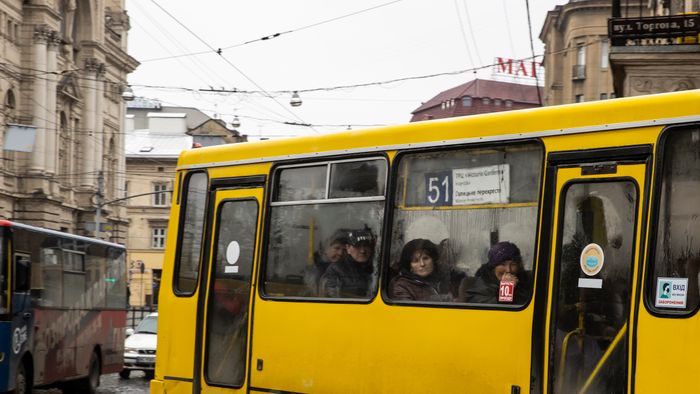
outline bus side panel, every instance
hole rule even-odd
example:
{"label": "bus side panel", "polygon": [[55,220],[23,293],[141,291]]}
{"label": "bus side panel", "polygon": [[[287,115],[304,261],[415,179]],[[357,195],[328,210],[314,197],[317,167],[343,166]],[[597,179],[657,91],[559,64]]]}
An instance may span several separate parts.
{"label": "bus side panel", "polygon": [[[175,251],[180,211],[180,207],[173,199],[167,237],[168,239],[164,256],[158,307],[159,314],[158,330],[157,355],[155,378],[159,383],[152,387],[153,393],[172,392],[191,392],[194,366],[195,337],[198,293],[190,296],[176,296],[173,291]],[[177,196],[178,190],[173,193]]]}
{"label": "bus side panel", "polygon": [[89,363],[93,352],[98,351],[101,363],[101,373],[105,374],[119,372],[123,367],[123,361],[126,319],[126,312],[119,310],[108,310],[104,311],[90,311],[81,319],[77,339],[77,374],[83,376],[88,374]]}
{"label": "bus side panel", "polygon": [[693,393],[700,392],[700,381],[697,376],[697,357],[700,352],[700,343],[698,339],[700,332],[700,315],[695,315],[689,318],[661,318],[650,315],[643,306],[640,306],[639,321],[637,331],[637,349],[635,383],[636,393],[680,392]]}
{"label": "bus side panel", "polygon": [[387,392],[509,392],[514,384],[523,391],[529,390],[532,307],[518,312],[499,310],[490,311],[438,308],[387,306],[379,298],[369,305],[275,302],[258,299],[255,303],[252,365],[262,365],[262,370],[252,369],[251,386],[262,389],[298,392],[347,392],[364,393]]}
{"label": "bus side panel", "polygon": [[12,345],[12,322],[8,321],[0,322],[0,338],[5,338],[0,341],[0,355],[2,355],[0,362],[0,393],[14,389],[14,376],[18,359],[18,356],[14,356],[11,349]]}

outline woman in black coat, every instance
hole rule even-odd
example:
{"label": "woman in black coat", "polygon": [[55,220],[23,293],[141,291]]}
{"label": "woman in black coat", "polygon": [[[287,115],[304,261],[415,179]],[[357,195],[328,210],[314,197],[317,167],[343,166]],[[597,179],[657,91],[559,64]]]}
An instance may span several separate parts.
{"label": "woman in black coat", "polygon": [[399,263],[399,274],[392,279],[389,285],[389,297],[395,300],[428,301],[450,301],[451,297],[443,292],[441,286],[443,281],[438,266],[439,251],[436,245],[427,239],[414,239],[406,244],[402,251]]}

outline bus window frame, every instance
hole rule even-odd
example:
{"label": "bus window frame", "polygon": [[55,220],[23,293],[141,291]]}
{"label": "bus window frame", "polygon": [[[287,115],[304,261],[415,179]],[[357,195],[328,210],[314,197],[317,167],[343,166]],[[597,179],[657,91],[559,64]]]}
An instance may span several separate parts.
{"label": "bus window frame", "polygon": [[656,157],[654,161],[654,170],[652,190],[653,194],[650,213],[649,230],[646,252],[646,260],[644,268],[645,276],[643,279],[643,294],[642,298],[646,310],[653,316],[661,318],[678,318],[682,319],[694,317],[700,310],[700,301],[692,310],[684,311],[669,309],[657,308],[654,304],[654,283],[655,277],[654,270],[656,265],[655,261],[657,250],[658,231],[653,230],[658,229],[661,206],[661,200],[662,184],[664,172],[664,160],[666,155],[667,141],[670,135],[676,130],[685,130],[693,127],[700,128],[700,122],[691,122],[667,126],[661,131],[656,143]]}
{"label": "bus window frame", "polygon": [[[561,263],[563,248],[563,239],[564,223],[563,219],[566,207],[565,197],[571,187],[578,184],[631,182],[637,194],[634,209],[634,224],[632,229],[633,235],[630,247],[631,253],[631,260],[629,266],[629,302],[626,317],[628,326],[625,340],[628,347],[626,354],[626,381],[632,380],[634,386],[634,375],[636,371],[636,365],[634,361],[636,357],[637,345],[636,339],[638,318],[638,293],[632,298],[632,291],[635,286],[639,290],[639,279],[643,265],[644,256],[640,247],[637,258],[634,255],[639,242],[645,242],[644,235],[647,210],[642,209],[640,214],[640,208],[648,196],[649,186],[650,162],[646,160],[640,163],[646,166],[644,182],[648,182],[642,190],[636,178],[629,176],[616,176],[612,174],[603,178],[592,178],[587,180],[583,177],[568,180],[558,191],[556,187],[556,173],[563,166],[554,166],[554,181],[552,193],[556,198],[551,202],[558,201],[559,205],[555,211],[554,204],[551,209],[557,222],[556,229],[556,238],[552,237],[551,229],[548,235],[550,242],[549,254],[553,248],[556,252],[553,262],[548,255],[544,260],[549,262],[548,268],[552,283],[551,291],[545,294],[546,300],[545,313],[549,312],[549,318],[542,319],[543,324],[550,324],[547,340],[543,337],[536,341],[533,334],[533,344],[547,342],[545,354],[551,357],[552,349],[549,348],[549,342],[555,337],[558,318],[557,310],[561,288],[559,281],[561,273]],[[544,368],[548,370],[548,386],[551,393],[553,385],[553,376],[552,372],[556,365],[545,360]],[[633,280],[635,267],[637,271],[638,281]],[[632,164],[621,160],[620,165]],[[537,367],[533,362],[531,368]],[[633,320],[634,326],[629,326]]]}
{"label": "bus window frame", "polygon": [[390,260],[391,241],[393,234],[393,223],[395,207],[395,199],[398,186],[398,177],[400,169],[401,161],[406,155],[464,150],[469,150],[510,147],[521,145],[536,144],[541,149],[539,186],[537,204],[536,225],[534,229],[535,233],[535,239],[533,250],[533,260],[531,272],[531,284],[530,293],[526,302],[520,305],[471,303],[463,302],[410,301],[402,300],[395,300],[389,297],[390,269],[391,261],[383,261],[379,287],[381,288],[381,297],[385,304],[400,307],[423,307],[457,309],[507,311],[518,312],[524,310],[531,304],[535,294],[540,245],[542,213],[542,204],[544,197],[545,176],[547,171],[546,160],[548,152],[544,143],[541,138],[526,138],[528,139],[496,141],[481,143],[470,143],[457,145],[441,146],[437,145],[425,148],[398,150],[392,162],[392,168],[387,199],[387,211],[385,215],[385,221],[384,242],[382,246],[382,255],[386,256],[384,260]]}
{"label": "bus window frame", "polygon": [[216,217],[214,221],[217,229],[212,229],[212,234],[210,237],[214,246],[208,256],[208,275],[206,287],[206,317],[203,322],[204,330],[206,337],[202,342],[202,350],[201,373],[207,386],[234,389],[241,389],[246,383],[247,378],[251,368],[251,361],[247,355],[252,346],[249,346],[249,341],[252,336],[252,327],[253,313],[248,315],[246,323],[246,329],[245,348],[244,352],[246,363],[244,367],[244,375],[243,382],[239,385],[231,385],[210,381],[209,377],[207,373],[209,365],[209,349],[208,347],[210,339],[209,321],[211,312],[210,305],[210,298],[214,293],[214,287],[216,264],[214,260],[217,255],[221,231],[220,225],[223,205],[230,202],[238,202],[253,201],[256,205],[256,221],[253,230],[255,234],[253,241],[253,251],[250,274],[248,280],[249,289],[247,310],[252,312],[254,301],[250,298],[255,292],[255,274],[256,258],[260,254],[257,252],[259,235],[262,230],[259,226],[261,220],[260,209],[263,202],[254,197],[245,197],[235,198],[223,198],[216,207]]}
{"label": "bus window frame", "polygon": [[[376,252],[376,267],[378,271],[377,284],[370,297],[364,298],[303,297],[297,296],[272,296],[265,293],[265,281],[268,264],[268,255],[272,209],[275,205],[273,200],[275,196],[276,182],[278,178],[278,171],[288,168],[308,167],[325,163],[328,167],[326,182],[326,197],[329,190],[331,164],[343,162],[364,161],[375,159],[383,159],[386,166],[384,193],[384,208],[383,218],[380,223],[382,227],[377,239],[384,243],[385,239],[385,230],[389,197],[389,183],[391,179],[392,161],[388,154],[388,150],[361,153],[351,156],[347,155],[337,156],[326,156],[318,158],[304,158],[292,161],[283,161],[275,163],[270,170],[269,192],[265,196],[265,208],[262,237],[262,245],[260,253],[260,267],[258,271],[258,294],[261,299],[284,302],[300,302],[338,304],[371,304],[380,292],[382,270],[384,245]],[[376,196],[371,197],[347,198],[332,199],[334,203],[343,202],[355,202],[382,201]],[[298,201],[285,201],[276,206],[307,205],[329,200],[300,200]]]}
{"label": "bus window frame", "polygon": [[[185,175],[181,177],[180,190],[178,190],[178,197],[179,203],[177,239],[175,247],[175,251],[173,271],[172,286],[173,294],[177,297],[191,297],[197,293],[202,274],[202,261],[204,254],[209,214],[210,194],[210,189],[211,177],[206,169],[199,170],[183,171]],[[194,285],[191,291],[185,291],[180,289],[178,285],[180,274],[182,251],[182,241],[185,233],[184,230],[185,223],[184,222],[188,201],[187,194],[192,175],[203,173],[206,177],[206,190],[204,191],[205,197],[203,211],[203,225],[201,230],[200,245],[200,251],[198,259],[197,274]]]}

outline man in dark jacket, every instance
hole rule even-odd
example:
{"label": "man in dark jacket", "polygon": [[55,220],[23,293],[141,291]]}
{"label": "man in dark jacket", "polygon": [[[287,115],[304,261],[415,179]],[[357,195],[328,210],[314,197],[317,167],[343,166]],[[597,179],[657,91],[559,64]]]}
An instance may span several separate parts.
{"label": "man in dark jacket", "polygon": [[329,266],[321,278],[320,286],[322,297],[337,298],[364,298],[370,295],[373,267],[372,261],[374,249],[374,238],[370,230],[349,230],[347,236],[346,253],[341,260]]}

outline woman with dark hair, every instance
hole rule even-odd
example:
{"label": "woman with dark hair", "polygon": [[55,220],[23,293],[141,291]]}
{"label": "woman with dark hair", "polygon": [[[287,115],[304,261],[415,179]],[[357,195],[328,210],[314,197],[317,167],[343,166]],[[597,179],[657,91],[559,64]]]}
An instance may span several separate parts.
{"label": "woman with dark hair", "polygon": [[389,285],[389,297],[395,300],[430,301],[450,301],[450,295],[441,293],[441,278],[438,266],[439,251],[436,245],[427,239],[414,239],[406,244],[402,251],[399,263],[399,274],[392,279]]}
{"label": "woman with dark hair", "polygon": [[492,246],[488,253],[488,262],[480,267],[475,274],[476,279],[473,285],[466,289],[466,302],[479,303],[495,304],[499,303],[500,282],[513,282],[513,293],[512,304],[524,304],[528,298],[529,280],[522,264],[522,257],[519,249],[515,244],[506,241],[500,242]]}

